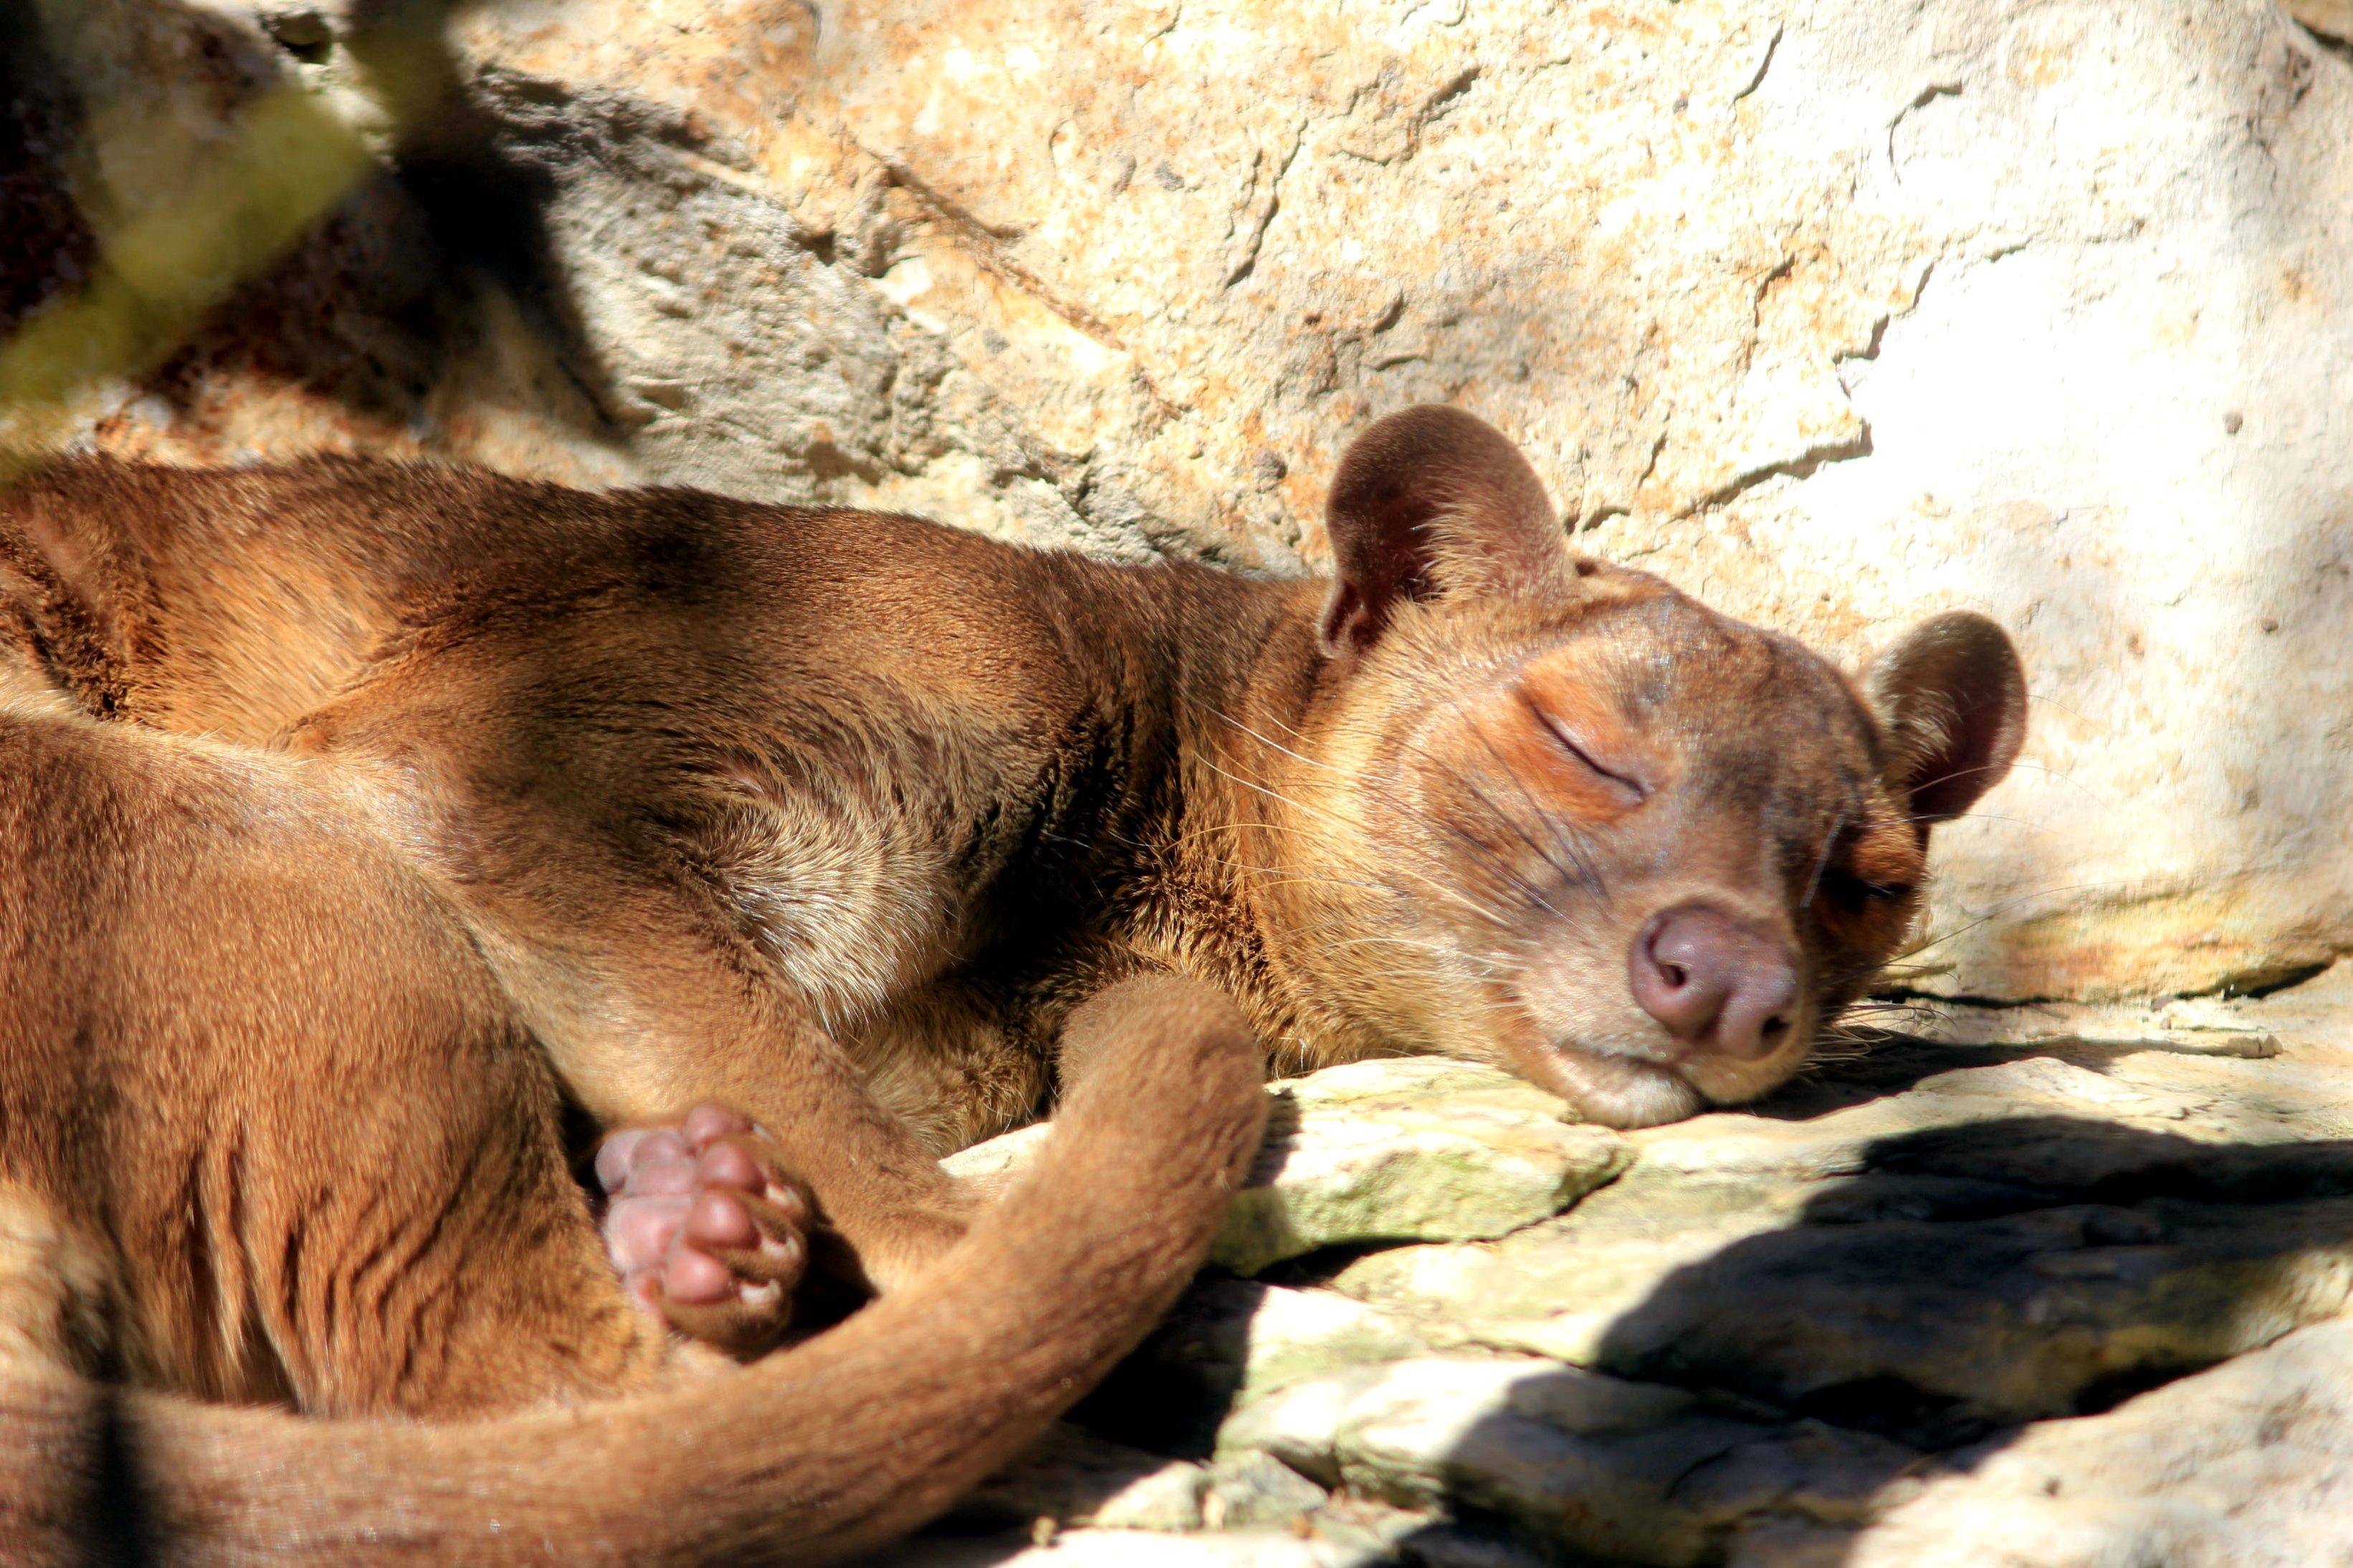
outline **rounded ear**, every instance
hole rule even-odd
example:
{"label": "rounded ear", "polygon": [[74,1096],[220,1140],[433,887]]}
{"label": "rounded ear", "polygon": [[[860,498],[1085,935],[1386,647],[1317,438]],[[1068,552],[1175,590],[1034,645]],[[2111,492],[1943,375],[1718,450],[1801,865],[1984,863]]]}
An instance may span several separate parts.
{"label": "rounded ear", "polygon": [[1493,426],[1457,407],[1427,404],[1393,414],[1376,423],[1347,448],[1335,475],[1327,500],[1326,522],[1335,563],[1335,580],[1321,620],[1321,638],[1326,654],[1362,649],[1377,640],[1399,600],[1480,594],[1533,594],[1575,582],[1567,539],[1543,486],[1517,447]]}
{"label": "rounded ear", "polygon": [[1885,782],[1907,792],[1915,819],[1923,827],[1957,817],[2007,773],[2023,744],[2028,703],[2022,666],[2008,634],[1991,619],[1970,612],[1949,612],[1921,622],[1873,661],[1863,683],[1890,742]]}

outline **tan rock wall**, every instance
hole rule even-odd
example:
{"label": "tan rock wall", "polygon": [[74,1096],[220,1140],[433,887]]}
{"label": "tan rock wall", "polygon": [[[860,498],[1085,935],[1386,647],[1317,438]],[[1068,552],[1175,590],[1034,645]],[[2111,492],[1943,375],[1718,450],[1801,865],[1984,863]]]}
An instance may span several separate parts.
{"label": "tan rock wall", "polygon": [[[465,158],[375,180],[274,279],[248,288],[161,382],[118,380],[76,410],[104,445],[219,458],[331,445],[444,452],[590,481],[648,478],[916,509],[1003,535],[1134,558],[1170,550],[1285,573],[1320,561],[1319,489],[1340,446],[1370,416],[1419,398],[1459,400],[1524,440],[1586,544],[1855,658],[1912,617],[1958,604],[1988,609],[2019,633],[2040,705],[2021,772],[1952,833],[1921,985],[1992,997],[2184,991],[2276,978],[2353,946],[2353,68],[2265,0],[1588,5],[1022,0],[526,0],[470,14],[453,35],[489,138]],[[68,74],[86,106],[140,93],[157,72],[215,76],[166,95],[182,122],[231,121],[265,78],[294,81],[382,142],[381,89],[334,43],[282,49],[224,10],[90,0]],[[99,198],[154,177],[123,155],[61,162],[59,177]],[[227,87],[218,54],[164,45],[210,28],[253,41]]]}

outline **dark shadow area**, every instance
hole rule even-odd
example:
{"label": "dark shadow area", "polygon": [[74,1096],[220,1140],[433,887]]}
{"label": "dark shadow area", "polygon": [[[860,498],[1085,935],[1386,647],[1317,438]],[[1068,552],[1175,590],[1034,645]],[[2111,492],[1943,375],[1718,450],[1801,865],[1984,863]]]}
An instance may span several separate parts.
{"label": "dark shadow area", "polygon": [[2011,1117],[1904,1134],[1869,1145],[1861,1170],[1825,1184],[1791,1227],[1747,1238],[1673,1274],[1609,1329],[1596,1363],[1603,1370],[1877,1432],[1928,1451],[1950,1449],[2021,1421],[2090,1413],[2263,1342],[2242,1319],[2277,1262],[2298,1248],[2353,1243],[2353,1142],[2226,1145],[2069,1116]]}
{"label": "dark shadow area", "polygon": [[[2316,1311],[2287,1278],[2300,1254],[2353,1247],[2353,1141],[2264,1145],[2220,1143],[2056,1114],[2007,1117],[1892,1137],[1868,1146],[1860,1170],[1826,1182],[1790,1226],[1741,1240],[1670,1275],[1606,1331],[1595,1370],[1693,1393],[1704,1409],[1757,1425],[1757,1438],[1806,1421],[1885,1439],[1973,1469],[2027,1422],[2103,1413],[2137,1395],[2268,1343]],[[1711,1485],[1707,1472],[1745,1463],[1731,1448],[1666,1485],[1659,1507],[1676,1510]],[[1510,1438],[1473,1428],[1458,1451],[1472,1455]]]}
{"label": "dark shadow area", "polygon": [[12,335],[25,319],[59,292],[79,286],[92,267],[97,245],[89,225],[69,188],[68,153],[82,134],[79,109],[49,53],[29,0],[0,0],[0,342]]}
{"label": "dark shadow area", "polygon": [[138,1479],[138,1466],[132,1441],[132,1425],[121,1390],[109,1389],[100,1407],[97,1431],[98,1451],[93,1478],[92,1505],[85,1514],[90,1523],[90,1561],[95,1566],[131,1568],[161,1561],[164,1554]]}

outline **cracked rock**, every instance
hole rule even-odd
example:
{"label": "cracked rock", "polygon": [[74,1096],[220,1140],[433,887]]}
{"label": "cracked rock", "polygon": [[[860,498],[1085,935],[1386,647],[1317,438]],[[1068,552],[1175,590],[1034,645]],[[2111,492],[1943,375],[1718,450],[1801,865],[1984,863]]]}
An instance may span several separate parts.
{"label": "cracked rock", "polygon": [[1244,1275],[1323,1247],[1371,1241],[1493,1237],[1553,1215],[1615,1176],[1630,1156],[1624,1139],[1604,1128],[1565,1123],[1559,1101],[1495,1069],[1427,1058],[1356,1063],[1272,1087],[1278,1101],[1266,1147],[1213,1247],[1212,1259]]}
{"label": "cracked rock", "polygon": [[2353,1325],[2341,1319],[2296,1331],[2270,1347],[2135,1399],[2105,1415],[2050,1424],[1954,1457],[1950,1469],[1895,1506],[1868,1531],[1844,1534],[1842,1562],[1854,1568],[2084,1568],[2122,1562],[2161,1563],[2171,1568],[2284,1568],[2343,1560],[2353,1543]]}
{"label": "cracked rock", "polygon": [[1326,1502],[1325,1490],[1263,1451],[1245,1449],[1221,1459],[1211,1472],[1203,1509],[1205,1522],[1215,1529],[1293,1527]]}
{"label": "cracked rock", "polygon": [[1409,1507],[1456,1506],[1499,1513],[1548,1536],[1568,1535],[1583,1550],[1656,1563],[1694,1563],[1706,1553],[1708,1520],[1670,1500],[1683,1476],[1766,1435],[1755,1425],[1691,1413],[1688,1398],[1544,1363],[1429,1357],[1303,1382],[1238,1413],[1219,1436],[1227,1449],[1261,1448],[1316,1479]]}
{"label": "cracked rock", "polygon": [[[1565,1122],[1562,1102],[1493,1068],[1435,1058],[1398,1058],[1351,1064],[1271,1087],[1276,1101],[1266,1144],[1212,1249],[1212,1260],[1243,1275],[1325,1247],[1375,1241],[1490,1238],[1556,1215],[1619,1173],[1630,1156],[1625,1139],[1604,1128]],[[953,1174],[996,1177],[1018,1165],[1036,1146],[1042,1129],[1024,1129],[961,1152],[946,1163]]]}
{"label": "cracked rock", "polygon": [[[2312,1135],[2335,1122],[2334,1088],[2297,1096],[2269,1064],[2137,1053],[2097,1072],[2056,1055],[1921,1074],[1908,1091],[1810,1116],[1723,1114],[1633,1135],[1640,1163],[1568,1215],[1487,1245],[1391,1248],[1346,1266],[1337,1288],[1409,1320],[1431,1342],[1539,1352],[1636,1376],[1715,1389],[1943,1447],[1994,1426],[2071,1413],[2080,1404],[2260,1346],[2290,1328],[2343,1311],[2353,1290],[2353,1203],[2346,1145]],[[2179,1084],[2235,1075],[2242,1101],[2225,1112]],[[1789,1111],[1844,1097],[1824,1085],[1785,1097]],[[2226,1141],[2226,1129],[2260,1134],[2262,1143]]]}
{"label": "cracked rock", "polygon": [[77,402],[67,436],[116,450],[225,462],[332,448],[459,458],[580,483],[689,482],[754,498],[913,509],[1001,537],[1138,561],[1172,553],[1282,574],[1324,562],[1321,491],[1344,443],[1373,416],[1420,399],[1461,402],[1522,440],[1582,544],[1858,661],[1921,614],[1985,609],[2018,634],[2038,704],[2023,764],[1981,813],[1940,832],[1931,932],[1905,972],[1914,991],[2010,999],[2264,990],[2352,947],[2353,665],[2336,656],[2353,634],[2353,71],[2337,1],[2206,0],[1672,5],[1350,4],[1327,16],[1266,0],[531,1],[461,9],[444,61],[467,101],[432,155],[394,161],[388,108],[332,40],[281,47],[264,28],[306,8],[255,0],[188,7],[91,0],[44,13],[69,18],[19,107],[79,101],[84,121],[149,128],[69,159],[73,115],[26,124],[0,287],[1,327],[80,285],[95,250],[90,218],[166,206],[259,94],[289,86],[379,158],[330,219],[173,344]]}

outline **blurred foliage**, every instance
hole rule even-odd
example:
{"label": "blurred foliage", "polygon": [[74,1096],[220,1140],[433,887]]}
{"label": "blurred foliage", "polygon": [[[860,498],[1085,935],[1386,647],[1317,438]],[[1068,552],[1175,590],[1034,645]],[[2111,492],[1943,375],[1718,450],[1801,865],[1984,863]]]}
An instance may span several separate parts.
{"label": "blurred foliage", "polygon": [[[169,188],[116,192],[108,203],[83,203],[98,242],[98,258],[83,286],[49,302],[0,349],[0,483],[55,449],[79,398],[98,384],[137,376],[162,363],[199,327],[207,313],[285,255],[381,165],[362,133],[290,76],[243,103],[225,136],[176,159],[108,156],[114,138],[132,152],[186,132],[164,110],[120,101],[84,105],[92,145],[82,161],[87,166],[171,169]],[[456,82],[443,37],[448,5],[420,2],[375,9],[344,42],[370,92],[396,128],[421,124]],[[69,84],[85,89],[104,73],[77,70],[74,42],[103,25],[107,0],[37,0],[34,18],[47,37],[53,67],[80,79]]]}

